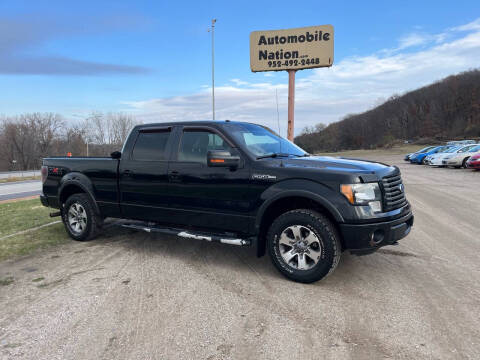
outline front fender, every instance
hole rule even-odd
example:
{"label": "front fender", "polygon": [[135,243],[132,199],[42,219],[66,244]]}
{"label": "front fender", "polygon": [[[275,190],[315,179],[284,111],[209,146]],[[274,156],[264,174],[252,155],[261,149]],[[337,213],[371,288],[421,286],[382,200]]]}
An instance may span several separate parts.
{"label": "front fender", "polygon": [[277,183],[271,186],[262,193],[261,198],[263,202],[257,213],[255,224],[255,228],[258,232],[264,214],[271,204],[280,199],[290,197],[304,197],[312,200],[323,206],[332,216],[338,223],[343,223],[344,219],[335,203],[339,201],[344,202],[344,199],[340,197],[340,194],[335,192],[327,186],[309,180],[299,179],[292,179]]}

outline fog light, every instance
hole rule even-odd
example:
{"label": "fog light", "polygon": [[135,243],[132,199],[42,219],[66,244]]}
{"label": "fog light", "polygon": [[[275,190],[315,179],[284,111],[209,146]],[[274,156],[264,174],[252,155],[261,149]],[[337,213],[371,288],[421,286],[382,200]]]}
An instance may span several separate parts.
{"label": "fog light", "polygon": [[371,235],[370,246],[375,246],[382,242],[384,239],[385,234],[384,230],[378,229],[379,230],[375,230]]}
{"label": "fog light", "polygon": [[372,211],[375,213],[381,212],[382,208],[381,203],[380,201],[373,201],[368,203]]}

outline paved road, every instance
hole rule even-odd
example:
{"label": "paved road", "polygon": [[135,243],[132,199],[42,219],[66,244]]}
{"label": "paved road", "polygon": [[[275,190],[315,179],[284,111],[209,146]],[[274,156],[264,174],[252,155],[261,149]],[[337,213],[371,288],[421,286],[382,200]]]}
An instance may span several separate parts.
{"label": "paved road", "polygon": [[2,179],[12,177],[24,177],[39,176],[40,174],[40,170],[36,170],[34,171],[16,171],[4,172],[0,172],[0,179]]}
{"label": "paved road", "polygon": [[[477,359],[480,352],[480,267],[479,254],[480,172],[428,168],[404,164],[398,157],[377,157],[382,161],[399,164],[403,173],[408,196],[416,214],[416,222],[411,234],[396,247],[387,247],[370,256],[357,257],[344,253],[336,272],[323,281],[310,285],[297,284],[284,279],[273,267],[268,258],[256,258],[252,249],[172,238],[151,234],[130,232],[114,228],[107,229],[104,236],[90,243],[70,242],[62,247],[20,260],[0,263],[0,278],[13,275],[15,283],[0,288],[0,353],[7,359],[326,359]],[[38,282],[31,281],[39,276],[46,279]]]}
{"label": "paved road", "polygon": [[7,183],[0,184],[0,201],[21,198],[29,196],[38,195],[41,193],[41,181],[37,180],[29,180],[31,181],[26,181]]}

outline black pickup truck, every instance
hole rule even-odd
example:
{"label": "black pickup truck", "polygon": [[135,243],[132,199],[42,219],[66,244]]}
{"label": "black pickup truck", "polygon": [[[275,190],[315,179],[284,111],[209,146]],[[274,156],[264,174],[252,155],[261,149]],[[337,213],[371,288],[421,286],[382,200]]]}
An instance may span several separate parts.
{"label": "black pickup truck", "polygon": [[146,231],[173,234],[180,237],[245,246],[255,246],[258,257],[268,251],[274,264],[281,273],[293,280],[307,283],[319,280],[334,270],[343,251],[347,250],[356,254],[369,254],[383,246],[394,244],[409,233],[413,224],[413,217],[409,203],[406,199],[399,169],[381,163],[341,158],[312,156],[267,128],[256,124],[227,121],[181,122],[140,125],[133,129],[120,152],[113,152],[110,158],[80,157],[53,157],[44,159],[42,169],[43,192],[41,196],[42,205],[60,210],[50,214],[61,216],[70,237],[81,241],[93,239],[100,231],[105,218],[120,218],[122,226]]}

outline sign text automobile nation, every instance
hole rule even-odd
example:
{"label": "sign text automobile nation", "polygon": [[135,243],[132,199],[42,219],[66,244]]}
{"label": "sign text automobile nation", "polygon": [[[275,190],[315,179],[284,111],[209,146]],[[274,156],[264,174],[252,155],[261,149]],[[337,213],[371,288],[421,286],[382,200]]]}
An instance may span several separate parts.
{"label": "sign text automobile nation", "polygon": [[280,30],[268,31],[256,31],[251,33],[250,38],[250,59],[252,72],[263,71],[299,69],[331,66],[333,62],[333,26],[329,25]]}

